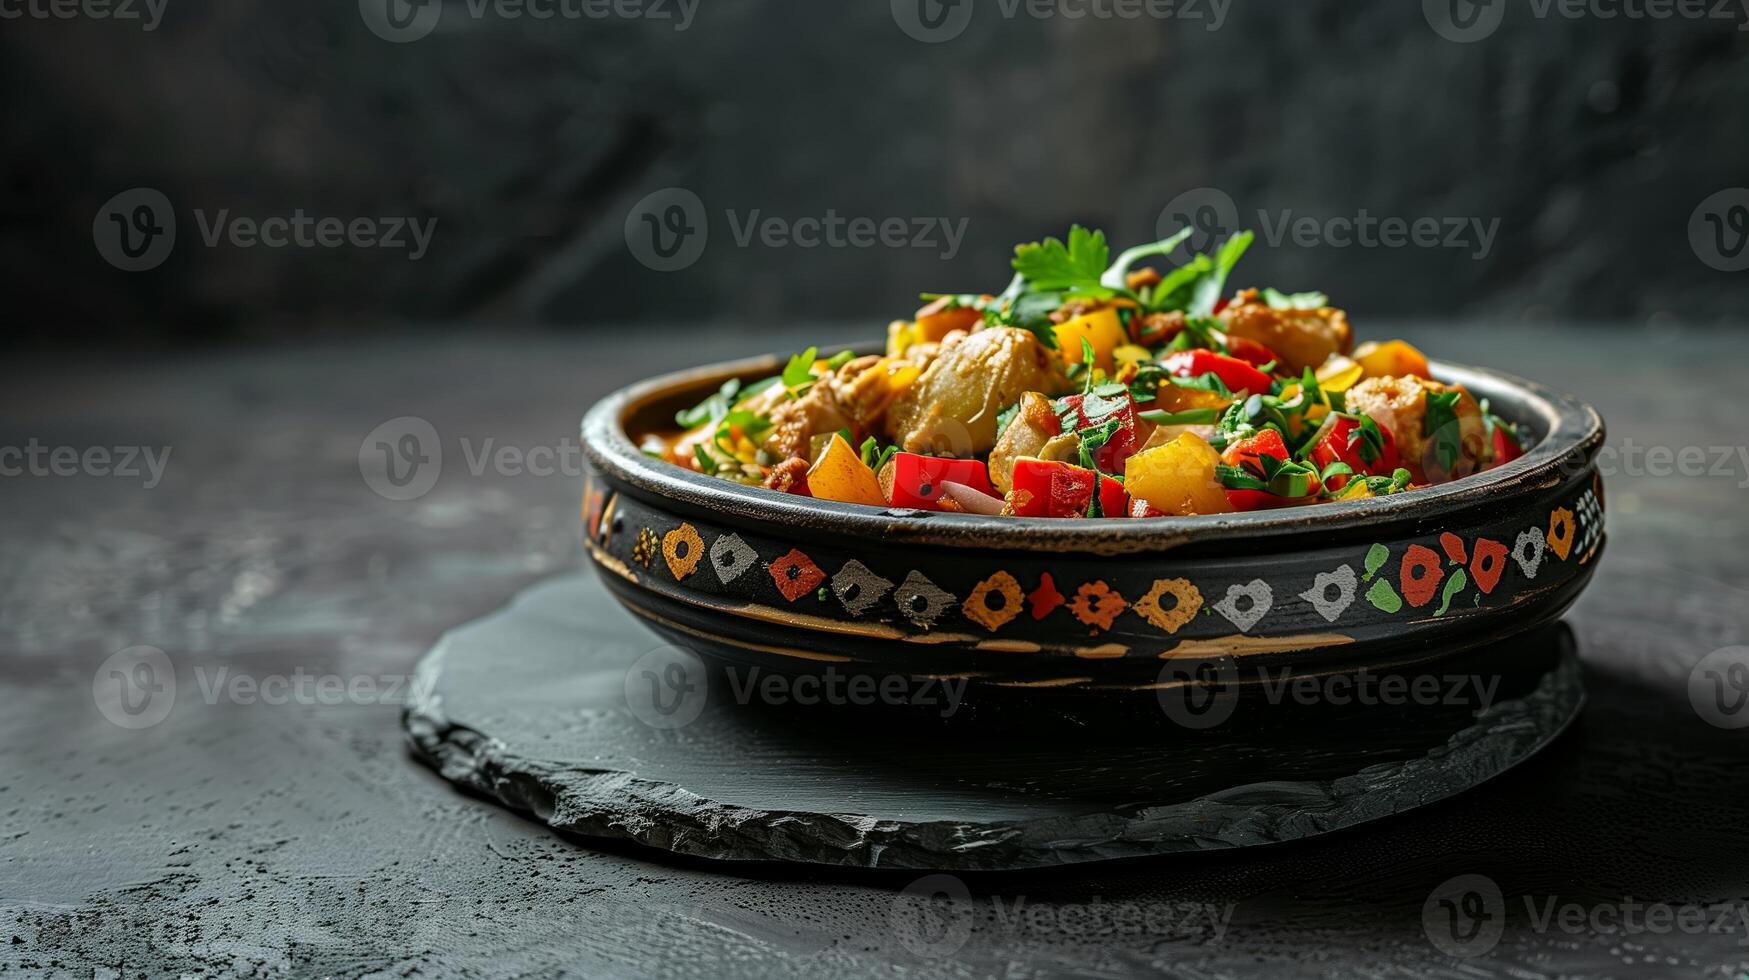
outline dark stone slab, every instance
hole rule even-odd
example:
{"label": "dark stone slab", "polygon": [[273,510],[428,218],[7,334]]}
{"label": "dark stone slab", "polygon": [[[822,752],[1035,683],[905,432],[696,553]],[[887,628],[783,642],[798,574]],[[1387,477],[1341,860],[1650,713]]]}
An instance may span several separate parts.
{"label": "dark stone slab", "polygon": [[[1337,706],[1254,692],[1245,702],[1205,699],[1194,716],[1178,689],[1126,701],[970,691],[947,680],[891,678],[904,686],[850,688],[850,675],[797,679],[735,664],[714,673],[688,651],[665,646],[614,602],[596,575],[584,573],[533,586],[505,610],[450,632],[420,665],[404,721],[415,748],[451,781],[533,814],[557,829],[710,858],[934,870],[1013,869],[1281,843],[1350,827],[1455,795],[1527,759],[1567,726],[1584,698],[1566,627],[1543,631],[1509,648],[1416,668],[1437,681],[1427,702]],[[1500,681],[1479,708],[1466,680]],[[1448,700],[1459,684],[1467,700]]]}

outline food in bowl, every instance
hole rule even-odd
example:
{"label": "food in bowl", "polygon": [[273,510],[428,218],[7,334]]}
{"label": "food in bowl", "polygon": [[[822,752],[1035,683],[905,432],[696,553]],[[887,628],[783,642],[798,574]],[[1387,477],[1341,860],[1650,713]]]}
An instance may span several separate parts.
{"label": "food in bowl", "polygon": [[891,324],[885,354],[820,356],[812,348],[791,358],[782,373],[748,384],[732,378],[702,402],[676,414],[677,430],[649,435],[644,451],[706,475],[792,494],[873,507],[1047,518],[1125,518],[1227,514],[1403,494],[1498,467],[1523,454],[1524,435],[1461,385],[1433,380],[1426,355],[1401,339],[1355,345],[1348,317],[1322,294],[1248,288],[1226,293],[1232,270],[1254,239],[1249,231],[1231,237],[1217,251],[1164,271],[1141,264],[1180,249],[1191,230],[1111,256],[1104,234],[1075,226],[1067,237],[1017,246],[1010,285],[1000,294],[927,294],[915,317]]}

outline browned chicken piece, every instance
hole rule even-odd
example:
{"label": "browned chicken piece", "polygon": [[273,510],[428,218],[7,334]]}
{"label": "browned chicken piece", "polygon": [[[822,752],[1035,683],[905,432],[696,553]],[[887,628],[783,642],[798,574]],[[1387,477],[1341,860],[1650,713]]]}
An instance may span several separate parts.
{"label": "browned chicken piece", "polygon": [[1348,354],[1353,348],[1353,334],[1344,311],[1328,307],[1313,309],[1276,309],[1260,301],[1256,289],[1247,289],[1238,294],[1234,302],[1220,313],[1219,317],[1228,333],[1263,344],[1281,357],[1283,370],[1297,375],[1307,368],[1318,368],[1333,354]]}
{"label": "browned chicken piece", "polygon": [[1059,357],[1028,331],[1012,328],[991,328],[958,338],[951,335],[918,380],[899,395],[887,413],[886,428],[903,451],[967,458],[989,451],[995,444],[998,413],[1028,391],[1059,392],[1067,386]]}
{"label": "browned chicken piece", "polygon": [[909,356],[898,358],[868,355],[846,363],[821,383],[828,388],[841,412],[855,422],[861,431],[874,429],[900,390],[914,382],[921,375],[922,365]]}
{"label": "browned chicken piece", "polygon": [[849,427],[852,421],[841,410],[828,385],[816,384],[799,398],[779,404],[769,415],[772,427],[763,447],[774,456],[784,459],[799,457],[805,459],[810,457],[811,441],[815,435],[834,432]]}
{"label": "browned chicken piece", "polygon": [[808,460],[797,457],[792,457],[775,467],[768,473],[764,484],[764,488],[786,493],[796,493],[805,488],[806,478],[810,468]]}
{"label": "browned chicken piece", "polygon": [[[1477,472],[1485,460],[1489,445],[1479,403],[1462,387],[1411,377],[1370,377],[1346,393],[1346,408],[1353,413],[1366,415],[1391,432],[1404,467],[1410,471],[1416,484],[1441,483]],[[1459,455],[1454,467],[1447,468],[1439,457],[1437,433],[1426,432],[1427,394],[1451,392],[1461,392],[1455,409]]]}
{"label": "browned chicken piece", "polygon": [[996,488],[1005,494],[1012,488],[1012,474],[1015,461],[1022,457],[1037,457],[1049,441],[1062,433],[1061,421],[1052,410],[1049,399],[1039,392],[1027,392],[1021,398],[1018,412],[1008,426],[1000,435],[988,458],[989,477]]}

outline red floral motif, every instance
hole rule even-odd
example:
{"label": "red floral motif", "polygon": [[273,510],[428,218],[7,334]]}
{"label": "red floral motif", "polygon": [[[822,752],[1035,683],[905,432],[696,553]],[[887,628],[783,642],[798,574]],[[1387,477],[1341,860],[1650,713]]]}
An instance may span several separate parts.
{"label": "red floral motif", "polygon": [[1419,608],[1428,604],[1434,598],[1445,575],[1438,553],[1427,547],[1418,544],[1409,546],[1402,560],[1400,571],[1400,588],[1404,598],[1411,606]]}
{"label": "red floral motif", "polygon": [[815,591],[828,576],[807,556],[795,548],[769,565],[769,572],[779,590],[788,601],[793,603],[802,596]]}
{"label": "red floral motif", "polygon": [[1103,581],[1082,584],[1078,589],[1075,598],[1069,602],[1070,611],[1084,624],[1102,631],[1109,630],[1115,620],[1128,606],[1127,601]]}
{"label": "red floral motif", "polygon": [[1034,620],[1042,620],[1066,601],[1056,588],[1051,574],[1047,572],[1041,575],[1040,585],[1027,596]]}
{"label": "red floral motif", "polygon": [[1509,549],[1500,542],[1488,539],[1477,539],[1473,548],[1474,556],[1470,568],[1471,576],[1484,594],[1491,593],[1501,579]]}
{"label": "red floral motif", "polygon": [[1464,542],[1458,535],[1445,531],[1440,538],[1440,543],[1446,555],[1454,565],[1463,565],[1468,561]]}

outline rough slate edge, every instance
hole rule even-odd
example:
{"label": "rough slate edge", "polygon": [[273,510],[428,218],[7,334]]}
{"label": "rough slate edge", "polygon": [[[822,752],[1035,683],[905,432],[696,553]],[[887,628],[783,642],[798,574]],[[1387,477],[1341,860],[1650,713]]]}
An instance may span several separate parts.
{"label": "rough slate edge", "polygon": [[[496,738],[447,719],[438,686],[448,646],[446,637],[419,662],[403,724],[416,753],[451,782],[537,817],[554,829],[584,836],[623,839],[684,855],[733,861],[764,860],[857,867],[923,870],[1015,870],[1086,862],[1264,845],[1312,837],[1407,811],[1470,789],[1523,762],[1559,736],[1579,713],[1585,697],[1578,658],[1569,649],[1529,696],[1493,705],[1439,748],[1412,760],[1374,765],[1335,780],[1252,783],[1177,804],[1073,817],[983,824],[878,820],[854,814],[759,810],[712,801],[674,785],[623,771],[590,769],[521,757]],[[518,601],[493,616],[517,614]]]}

